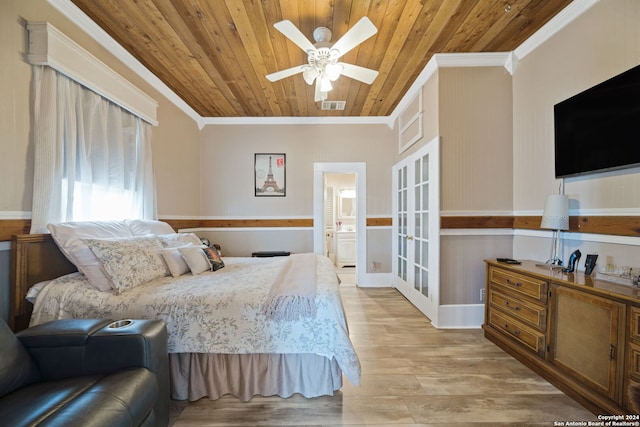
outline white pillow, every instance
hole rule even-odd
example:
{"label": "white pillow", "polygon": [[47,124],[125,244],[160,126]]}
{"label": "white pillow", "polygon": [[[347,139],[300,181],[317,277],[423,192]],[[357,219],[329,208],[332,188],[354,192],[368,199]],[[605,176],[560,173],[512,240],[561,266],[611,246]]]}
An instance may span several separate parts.
{"label": "white pillow", "polygon": [[179,248],[174,247],[172,248],[164,248],[160,250],[162,256],[167,265],[171,275],[174,277],[178,277],[191,271],[188,265],[178,249]]}
{"label": "white pillow", "polygon": [[168,223],[164,222],[155,220],[133,219],[126,219],[125,222],[130,229],[131,235],[136,236],[142,236],[152,234],[156,235],[165,234],[172,234],[176,232],[174,230]]}
{"label": "white pillow", "polygon": [[212,271],[212,266],[204,252],[202,246],[188,246],[186,247],[181,247],[177,248],[180,253],[189,267],[189,268],[194,275],[197,275],[207,271]]}
{"label": "white pillow", "polygon": [[30,287],[25,298],[29,303],[35,304],[35,299],[36,301],[37,296],[43,288],[53,281],[51,280],[47,280],[45,281],[39,282]]}
{"label": "white pillow", "polygon": [[158,236],[163,246],[169,248],[174,248],[182,246],[190,245],[201,246],[202,242],[198,236],[193,233],[175,233],[171,234],[163,234]]}
{"label": "white pillow", "polygon": [[100,261],[107,275],[112,281],[115,292],[119,294],[127,290],[159,277],[166,276],[166,266],[159,252],[162,248],[160,241],[156,236],[150,235],[116,239],[82,239]]}
{"label": "white pillow", "polygon": [[93,238],[115,238],[128,237],[132,236],[129,226],[123,221],[82,221],[78,222],[70,222],[54,224],[48,224],[47,226],[54,240],[64,254],[76,267],[80,268],[73,256],[73,252],[81,248],[86,246],[80,239]]}
{"label": "white pillow", "polygon": [[79,271],[87,276],[89,283],[101,291],[108,291],[115,288],[110,279],[105,273],[99,260],[82,240],[88,238],[120,238],[132,236],[130,229],[125,221],[79,221],[54,224],[48,224],[47,226],[55,242],[66,257],[77,267]]}
{"label": "white pillow", "polygon": [[73,255],[82,267],[80,271],[86,276],[88,281],[91,286],[101,291],[110,291],[116,288],[115,287],[109,276],[104,269],[100,261],[88,246],[83,246],[83,247],[74,251]]}

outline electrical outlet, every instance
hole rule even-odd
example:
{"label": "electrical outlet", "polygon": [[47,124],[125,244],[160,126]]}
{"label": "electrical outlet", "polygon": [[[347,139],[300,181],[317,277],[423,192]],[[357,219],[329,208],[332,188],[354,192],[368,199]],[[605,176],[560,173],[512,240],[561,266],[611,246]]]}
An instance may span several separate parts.
{"label": "electrical outlet", "polygon": [[484,302],[485,298],[485,290],[484,288],[480,290],[480,302]]}

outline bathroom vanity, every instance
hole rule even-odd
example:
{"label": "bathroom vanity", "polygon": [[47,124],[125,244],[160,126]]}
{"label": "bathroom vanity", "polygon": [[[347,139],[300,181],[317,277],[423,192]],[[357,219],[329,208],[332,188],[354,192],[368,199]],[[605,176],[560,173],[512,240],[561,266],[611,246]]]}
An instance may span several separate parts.
{"label": "bathroom vanity", "polygon": [[336,266],[339,268],[346,266],[354,266],[356,261],[356,235],[355,231],[338,231],[335,233],[336,241],[335,239],[336,245],[335,251],[336,257]]}

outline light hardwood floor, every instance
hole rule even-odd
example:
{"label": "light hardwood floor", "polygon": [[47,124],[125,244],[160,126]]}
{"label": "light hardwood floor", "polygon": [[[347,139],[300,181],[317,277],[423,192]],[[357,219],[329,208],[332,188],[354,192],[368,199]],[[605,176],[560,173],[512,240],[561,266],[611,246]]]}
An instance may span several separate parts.
{"label": "light hardwood floor", "polygon": [[356,387],[346,381],[342,389],[333,396],[306,399],[298,395],[285,399],[274,397],[257,397],[249,402],[242,402],[229,396],[215,401],[204,399],[190,403],[174,402],[172,413],[174,427],[199,426],[376,426],[492,426],[501,425],[554,426],[554,422],[597,420],[595,416],[483,337],[482,330],[438,330],[396,290],[388,288],[361,288],[345,283],[341,289],[352,341],[358,353],[362,366],[361,387]]}

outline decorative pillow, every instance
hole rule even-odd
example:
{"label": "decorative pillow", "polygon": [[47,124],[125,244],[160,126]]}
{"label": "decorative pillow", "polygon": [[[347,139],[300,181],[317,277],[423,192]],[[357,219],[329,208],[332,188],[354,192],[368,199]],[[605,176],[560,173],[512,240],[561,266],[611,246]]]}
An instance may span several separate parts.
{"label": "decorative pillow", "polygon": [[172,276],[174,277],[178,277],[191,271],[188,265],[178,249],[179,248],[162,248],[160,252],[166,263]]}
{"label": "decorative pillow", "polygon": [[83,247],[74,251],[73,254],[74,258],[78,261],[82,268],[78,267],[79,270],[86,276],[88,281],[91,286],[101,291],[112,291],[115,287],[109,276],[105,271],[100,261],[88,246],[83,246]]}
{"label": "decorative pillow", "polygon": [[100,261],[106,273],[113,283],[115,292],[119,294],[127,290],[159,277],[166,276],[166,266],[159,252],[162,247],[159,239],[154,235],[116,239],[82,239]]}
{"label": "decorative pillow", "polygon": [[112,238],[131,237],[132,235],[128,226],[124,221],[79,221],[54,224],[48,224],[47,226],[54,240],[68,259],[81,271],[81,267],[74,257],[73,252],[86,246],[81,239],[92,238]]}
{"label": "decorative pillow", "polygon": [[168,224],[164,222],[155,220],[135,219],[126,219],[125,222],[129,228],[132,235],[135,236],[142,236],[152,234],[156,235],[167,234],[171,234],[175,233],[174,229]]}
{"label": "decorative pillow", "polygon": [[66,257],[77,267],[79,271],[87,276],[89,283],[100,291],[109,291],[115,287],[105,272],[99,260],[82,240],[88,238],[117,238],[132,237],[131,231],[125,221],[79,221],[54,224],[48,224],[48,228],[55,242]]}
{"label": "decorative pillow", "polygon": [[180,253],[189,267],[189,268],[194,275],[197,275],[207,271],[212,271],[212,266],[207,256],[206,256],[202,246],[188,246],[186,247],[181,247],[177,248]]}
{"label": "decorative pillow", "polygon": [[171,234],[164,234],[156,236],[160,239],[163,246],[169,248],[174,248],[188,245],[201,246],[202,244],[200,238],[196,235],[192,233],[173,233]]}
{"label": "decorative pillow", "polygon": [[202,249],[207,257],[212,267],[213,271],[219,270],[225,266],[223,262],[217,249],[215,248],[207,247]]}

